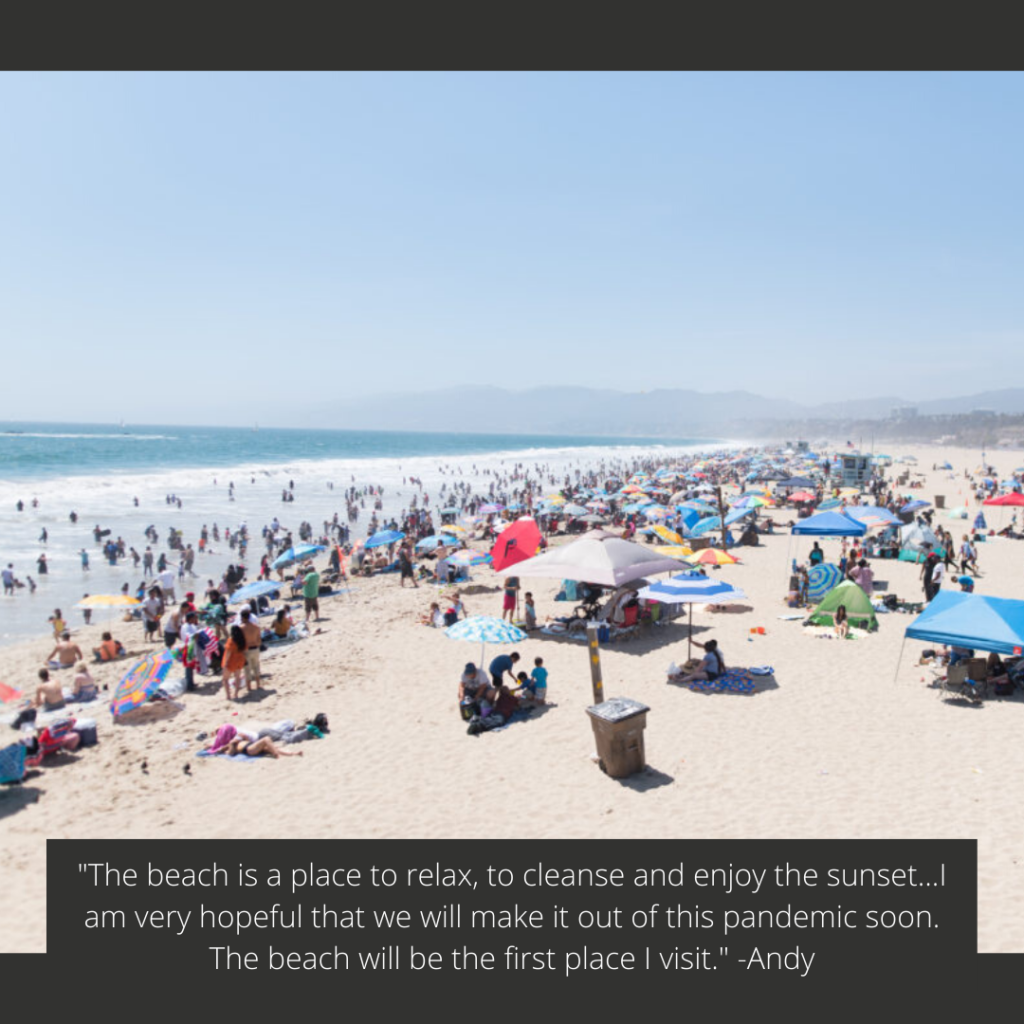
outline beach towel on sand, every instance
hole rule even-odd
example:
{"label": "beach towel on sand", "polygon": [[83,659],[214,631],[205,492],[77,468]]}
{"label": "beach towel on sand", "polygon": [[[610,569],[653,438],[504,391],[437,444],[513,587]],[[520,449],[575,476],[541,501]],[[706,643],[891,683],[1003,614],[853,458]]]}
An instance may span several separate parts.
{"label": "beach towel on sand", "polygon": [[720,676],[713,680],[695,680],[689,684],[690,691],[705,693],[723,693],[750,694],[755,692],[757,688],[757,678],[773,675],[773,671],[770,666],[760,666],[752,668],[735,668],[729,669]]}
{"label": "beach towel on sand", "polygon": [[196,756],[207,758],[220,758],[240,762],[255,762],[261,759],[258,757],[254,757],[244,754],[238,754],[230,755],[226,753],[214,753],[208,750],[198,752]]}

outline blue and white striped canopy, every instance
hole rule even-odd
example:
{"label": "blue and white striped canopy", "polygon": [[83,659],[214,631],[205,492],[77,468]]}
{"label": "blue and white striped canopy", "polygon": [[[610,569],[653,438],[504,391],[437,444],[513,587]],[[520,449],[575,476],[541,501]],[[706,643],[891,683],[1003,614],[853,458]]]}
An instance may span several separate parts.
{"label": "blue and white striped canopy", "polygon": [[727,601],[747,600],[746,595],[742,590],[718,579],[712,579],[699,574],[684,574],[670,578],[668,581],[653,583],[638,592],[638,599],[670,604],[674,603],[693,604],[716,603]]}
{"label": "blue and white striped canopy", "polygon": [[473,642],[500,644],[515,643],[526,639],[527,634],[521,629],[503,620],[489,616],[471,616],[445,629],[445,635],[450,639]]}

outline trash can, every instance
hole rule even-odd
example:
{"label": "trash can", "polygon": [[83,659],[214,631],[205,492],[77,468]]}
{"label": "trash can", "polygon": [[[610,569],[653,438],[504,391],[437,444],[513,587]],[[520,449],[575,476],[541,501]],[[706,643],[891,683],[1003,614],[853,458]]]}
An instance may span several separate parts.
{"label": "trash can", "polygon": [[612,778],[624,778],[643,770],[646,765],[643,733],[646,726],[646,717],[649,707],[639,702],[624,698],[613,698],[585,709],[591,718],[599,761],[605,772]]}
{"label": "trash can", "polygon": [[945,506],[945,497],[942,495],[935,495],[935,499],[934,504],[937,509],[943,509]]}

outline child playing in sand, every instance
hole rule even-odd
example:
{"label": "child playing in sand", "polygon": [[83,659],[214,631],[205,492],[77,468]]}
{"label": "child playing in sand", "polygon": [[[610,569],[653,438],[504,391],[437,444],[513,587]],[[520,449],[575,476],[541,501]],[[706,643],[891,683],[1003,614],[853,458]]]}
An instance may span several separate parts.
{"label": "child playing in sand", "polygon": [[444,626],[444,616],[440,609],[439,604],[435,602],[430,605],[429,611],[421,615],[420,622],[424,625],[436,628],[440,628]]}

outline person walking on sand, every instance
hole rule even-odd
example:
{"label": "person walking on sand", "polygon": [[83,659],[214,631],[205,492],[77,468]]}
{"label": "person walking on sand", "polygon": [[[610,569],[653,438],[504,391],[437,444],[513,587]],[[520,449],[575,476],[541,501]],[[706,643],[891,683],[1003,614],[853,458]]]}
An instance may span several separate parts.
{"label": "person walking on sand", "polygon": [[304,578],[302,588],[305,612],[305,620],[308,624],[311,615],[315,615],[315,621],[320,621],[318,600],[320,584],[320,574],[311,569]]}
{"label": "person walking on sand", "polygon": [[418,584],[415,578],[414,572],[414,568],[410,546],[407,540],[404,539],[398,550],[398,559],[400,571],[400,584],[404,589],[406,579],[411,580],[414,588],[418,588]]}

